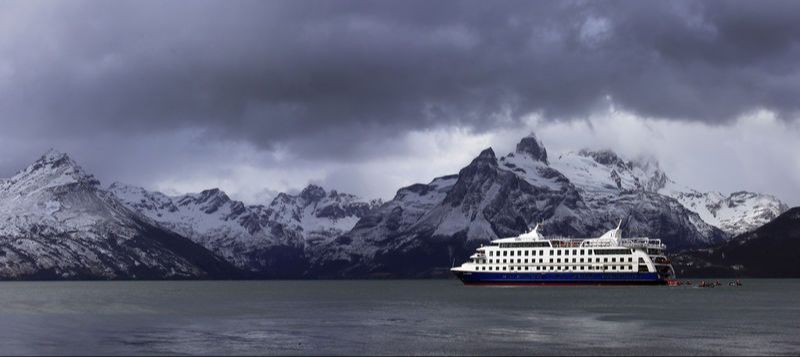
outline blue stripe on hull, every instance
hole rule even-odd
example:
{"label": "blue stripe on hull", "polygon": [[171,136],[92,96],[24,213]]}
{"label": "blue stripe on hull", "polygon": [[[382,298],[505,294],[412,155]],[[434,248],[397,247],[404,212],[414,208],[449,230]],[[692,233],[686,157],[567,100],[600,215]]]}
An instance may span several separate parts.
{"label": "blue stripe on hull", "polygon": [[667,280],[659,277],[658,273],[639,273],[635,272],[621,273],[572,273],[568,272],[558,273],[486,272],[457,272],[455,273],[464,284],[484,285],[629,285],[662,285],[667,284]]}

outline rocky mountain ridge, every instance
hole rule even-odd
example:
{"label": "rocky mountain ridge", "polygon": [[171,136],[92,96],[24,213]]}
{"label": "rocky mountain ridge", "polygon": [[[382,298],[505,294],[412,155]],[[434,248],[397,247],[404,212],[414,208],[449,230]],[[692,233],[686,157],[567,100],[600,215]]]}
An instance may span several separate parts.
{"label": "rocky mountain ridge", "polygon": [[[541,222],[545,234],[581,237],[597,236],[623,218],[626,236],[661,237],[672,251],[709,247],[724,243],[737,231],[749,229],[784,212],[787,206],[771,196],[741,191],[728,196],[691,190],[674,183],[653,159],[627,160],[609,150],[582,150],[552,156],[534,134],[520,140],[514,152],[499,157],[489,147],[456,174],[439,177],[426,184],[416,184],[399,189],[392,201],[366,200],[311,184],[297,194],[280,193],[267,205],[248,205],[232,199],[218,188],[174,197],[117,182],[103,190],[99,182],[62,153],[50,152],[10,179],[0,181],[0,236],[6,242],[0,256],[0,277],[24,278],[45,270],[68,277],[133,278],[143,276],[128,267],[115,270],[106,266],[113,259],[135,261],[107,247],[120,241],[149,238],[143,231],[161,239],[165,237],[202,252],[194,252],[204,260],[196,264],[179,252],[147,251],[157,257],[171,256],[175,267],[155,259],[162,267],[150,277],[187,278],[210,276],[214,266],[242,272],[229,275],[271,278],[326,277],[423,277],[445,275],[450,264],[464,259],[478,246],[496,238],[516,235]],[[12,245],[29,236],[36,237],[29,250],[19,250]],[[72,238],[49,245],[42,237],[60,236]],[[115,258],[97,261],[96,246]],[[60,244],[79,246],[80,252],[71,251]],[[92,267],[103,267],[104,272],[85,273]],[[71,252],[69,258],[56,254],[54,250]],[[13,265],[28,262],[24,269]],[[9,273],[1,271],[4,261]]]}
{"label": "rocky mountain ridge", "polygon": [[788,209],[787,205],[771,195],[744,191],[734,192],[727,196],[717,192],[702,192],[678,184],[668,177],[654,158],[647,158],[636,160],[625,160],[610,150],[595,151],[584,149],[579,151],[562,154],[553,162],[552,166],[565,174],[570,180],[583,189],[585,195],[597,198],[615,195],[617,191],[628,192],[644,191],[661,194],[675,199],[688,209],[698,214],[704,222],[722,230],[731,237],[755,229],[775,218]]}
{"label": "rocky mountain ridge", "polygon": [[738,191],[727,195],[717,192],[701,192],[689,189],[682,191],[673,190],[665,193],[676,199],[689,209],[699,214],[703,220],[723,230],[732,236],[743,234],[762,226],[789,209],[787,205],[771,195],[744,191]]}
{"label": "rocky mountain ridge", "polygon": [[216,189],[205,190],[199,193],[170,197],[158,192],[148,191],[142,188],[114,182],[109,188],[125,205],[165,227],[193,240],[242,269],[263,277],[287,277],[303,275],[309,256],[313,256],[317,247],[351,229],[367,211],[380,204],[380,200],[364,201],[353,195],[325,189],[315,185],[309,185],[297,195],[279,193],[269,205],[248,205],[230,198],[223,191]]}
{"label": "rocky mountain ridge", "polygon": [[393,276],[416,277],[446,274],[447,268],[454,260],[463,260],[479,245],[499,237],[515,236],[538,222],[543,223],[545,233],[579,237],[596,236],[609,229],[621,218],[625,218],[627,234],[662,238],[673,249],[706,246],[724,241],[728,236],[719,229],[704,222],[697,214],[685,208],[676,199],[658,193],[657,189],[666,177],[656,166],[641,168],[626,164],[608,152],[595,154],[585,151],[569,157],[549,158],[540,140],[532,135],[521,140],[514,152],[498,158],[491,148],[485,150],[457,174],[440,177],[427,184],[417,184],[400,189],[394,198],[361,219],[352,230],[328,245],[323,256],[315,257],[312,274],[323,275],[332,271],[345,276]]}

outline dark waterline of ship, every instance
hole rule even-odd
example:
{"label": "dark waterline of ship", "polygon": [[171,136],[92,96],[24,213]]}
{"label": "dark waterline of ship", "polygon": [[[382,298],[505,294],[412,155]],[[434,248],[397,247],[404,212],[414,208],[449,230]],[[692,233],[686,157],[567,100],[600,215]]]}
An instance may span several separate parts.
{"label": "dark waterline of ship", "polygon": [[0,282],[0,354],[293,354],[422,354],[492,355],[501,354],[569,354],[703,355],[800,354],[800,280],[744,280],[742,287],[721,286],[716,288],[668,287],[466,287],[456,280],[385,280],[375,281],[44,282]]}

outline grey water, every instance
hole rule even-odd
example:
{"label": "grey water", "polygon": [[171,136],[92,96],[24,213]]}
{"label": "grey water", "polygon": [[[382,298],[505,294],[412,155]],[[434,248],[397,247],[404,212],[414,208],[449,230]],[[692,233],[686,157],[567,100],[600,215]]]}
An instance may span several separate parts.
{"label": "grey water", "polygon": [[382,280],[378,281],[255,281],[137,282],[0,282],[0,354],[46,354],[50,355],[101,354],[271,354],[284,355],[327,354],[493,355],[502,354],[578,354],[713,355],[800,354],[800,280],[745,280],[742,287],[691,288],[684,287],[467,287],[454,280]]}

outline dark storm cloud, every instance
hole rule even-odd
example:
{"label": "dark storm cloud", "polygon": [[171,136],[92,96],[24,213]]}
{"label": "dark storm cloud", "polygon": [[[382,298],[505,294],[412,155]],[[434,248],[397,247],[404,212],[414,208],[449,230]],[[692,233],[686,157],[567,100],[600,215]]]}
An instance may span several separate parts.
{"label": "dark storm cloud", "polygon": [[88,138],[94,135],[144,134],[185,129],[204,130],[209,138],[247,141],[263,148],[287,147],[301,154],[346,157],[360,154],[363,145],[404,132],[457,125],[481,131],[512,123],[524,114],[535,112],[553,120],[578,119],[610,103],[644,116],[723,123],[751,110],[766,108],[790,119],[800,108],[800,52],[800,2],[656,2],[368,1],[290,1],[225,1],[110,2],[6,3],[5,35],[0,35],[0,78],[7,83],[1,86],[0,110],[17,132]]}

